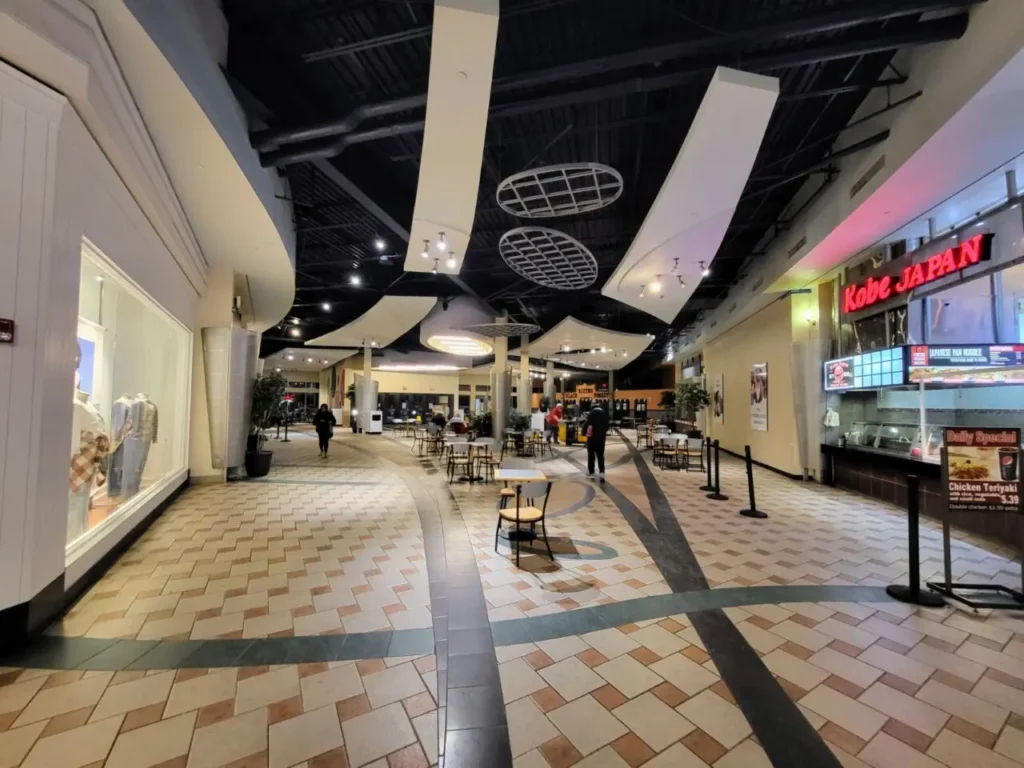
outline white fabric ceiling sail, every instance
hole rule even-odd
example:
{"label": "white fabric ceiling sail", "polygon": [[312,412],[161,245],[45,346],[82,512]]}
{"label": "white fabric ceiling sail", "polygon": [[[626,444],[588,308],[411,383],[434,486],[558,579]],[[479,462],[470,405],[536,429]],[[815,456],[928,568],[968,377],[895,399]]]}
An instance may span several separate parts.
{"label": "white fabric ceiling sail", "polygon": [[650,335],[623,333],[584,323],[570,316],[539,338],[530,342],[529,353],[532,359],[546,359],[593,370],[616,370],[624,367],[637,358],[654,341]]}
{"label": "white fabric ceiling sail", "polygon": [[388,346],[418,323],[427,315],[437,302],[435,297],[385,296],[365,313],[347,325],[307,342],[307,346],[361,347],[369,343],[382,348]]}
{"label": "white fabric ceiling sail", "polygon": [[641,228],[618,268],[602,289],[603,294],[671,323],[701,280],[702,264],[710,266],[733,216],[748,179],[778,97],[778,79],[720,67],[715,72],[678,155]]}
{"label": "white fabric ceiling sail", "polygon": [[[479,189],[497,35],[499,0],[435,0],[425,126],[416,199],[404,269],[408,271],[429,272],[435,268],[441,273],[457,274],[461,269],[472,231]],[[454,266],[448,266],[449,251],[454,252]],[[422,256],[425,240],[427,257]]]}

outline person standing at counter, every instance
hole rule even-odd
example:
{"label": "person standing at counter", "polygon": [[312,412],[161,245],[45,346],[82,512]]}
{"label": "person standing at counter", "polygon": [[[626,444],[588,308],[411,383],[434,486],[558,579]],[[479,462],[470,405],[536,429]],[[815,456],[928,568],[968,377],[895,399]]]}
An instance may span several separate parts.
{"label": "person standing at counter", "polygon": [[592,408],[587,416],[586,425],[588,468],[588,476],[593,476],[596,460],[599,471],[599,480],[602,485],[605,481],[605,445],[609,422],[607,413],[601,405],[597,404]]}
{"label": "person standing at counter", "polygon": [[546,418],[548,442],[557,442],[557,438],[558,427],[563,417],[563,409],[560,402],[551,409]]}

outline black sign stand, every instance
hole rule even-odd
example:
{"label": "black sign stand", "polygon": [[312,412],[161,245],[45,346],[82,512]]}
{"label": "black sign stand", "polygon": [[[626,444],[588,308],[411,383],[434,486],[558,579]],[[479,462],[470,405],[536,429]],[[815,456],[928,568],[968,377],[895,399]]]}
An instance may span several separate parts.
{"label": "black sign stand", "polygon": [[919,477],[915,475],[907,475],[907,513],[908,525],[909,583],[905,585],[891,585],[885,588],[888,595],[900,601],[930,607],[941,607],[946,603],[939,595],[928,591],[922,592],[920,588],[919,522]]}
{"label": "black sign stand", "polygon": [[748,488],[749,500],[750,504],[749,508],[739,510],[740,514],[747,517],[763,519],[768,517],[767,513],[757,509],[754,489],[753,468],[750,445],[745,445],[745,460]]}
{"label": "black sign stand", "polygon": [[[947,498],[947,504],[943,520],[944,582],[928,582],[927,585],[932,591],[965,605],[976,611],[982,609],[1000,609],[1021,610],[1021,606],[1024,602],[1024,593],[999,584],[953,582],[952,577],[950,521],[950,512],[948,507],[948,476],[947,449],[944,445],[941,449],[941,477],[943,493]],[[955,590],[964,590],[974,592],[991,593],[1008,598],[999,600],[976,600],[957,594]],[[1024,515],[1024,493],[1018,493],[1018,515]],[[1024,557],[1024,542],[1020,550]],[[1022,579],[1024,579],[1024,569],[1022,569]],[[1018,477],[1021,468],[1018,466]]]}
{"label": "black sign stand", "polygon": [[729,497],[720,492],[720,444],[718,440],[713,440],[714,456],[714,488],[712,492],[707,494],[707,498],[714,500],[728,500]]}
{"label": "black sign stand", "polygon": [[699,487],[699,491],[709,492],[714,491],[715,487],[712,483],[712,462],[713,458],[712,453],[712,438],[706,437],[702,449],[706,448],[707,460],[706,468],[707,474],[707,481],[705,485]]}

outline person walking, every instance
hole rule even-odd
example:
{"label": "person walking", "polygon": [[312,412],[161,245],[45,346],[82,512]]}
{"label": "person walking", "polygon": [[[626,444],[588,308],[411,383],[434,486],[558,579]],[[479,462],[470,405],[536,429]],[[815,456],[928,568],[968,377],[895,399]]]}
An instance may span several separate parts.
{"label": "person walking", "polygon": [[336,419],[326,403],[320,406],[313,419],[313,424],[316,430],[319,440],[320,454],[322,458],[326,458],[328,453],[329,442],[333,434],[333,427],[337,424]]}
{"label": "person walking", "polygon": [[609,422],[608,415],[601,405],[597,404],[590,411],[587,417],[586,428],[587,446],[588,476],[592,478],[595,467],[595,458],[599,471],[599,480],[602,485],[605,481],[605,445]]}

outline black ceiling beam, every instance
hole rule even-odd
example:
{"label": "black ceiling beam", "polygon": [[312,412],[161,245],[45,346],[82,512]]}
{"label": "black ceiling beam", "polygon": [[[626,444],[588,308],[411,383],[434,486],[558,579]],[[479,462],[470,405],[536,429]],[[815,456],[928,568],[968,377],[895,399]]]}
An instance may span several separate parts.
{"label": "black ceiling beam", "polygon": [[[683,58],[702,60],[712,53],[730,51],[750,42],[762,43],[831,32],[848,27],[930,12],[965,8],[986,0],[887,0],[868,4],[862,3],[857,8],[811,15],[770,25],[755,26],[738,32],[649,48],[497,79],[492,84],[492,94],[501,93],[649,65],[660,65],[667,61]],[[252,135],[253,146],[261,152],[282,145],[340,135],[353,131],[364,120],[403,112],[423,107],[426,102],[426,94],[419,94],[358,107],[342,118],[305,126],[257,132]],[[732,56],[724,56],[725,63],[732,63]]]}
{"label": "black ceiling beam", "polygon": [[[765,72],[894,50],[907,46],[941,42],[960,38],[967,29],[968,13],[925,21],[905,30],[867,34],[839,42],[764,55],[744,58],[741,64],[746,71]],[[640,93],[671,88],[706,77],[719,64],[728,64],[732,61],[714,62],[712,57],[695,58],[681,70],[663,75],[634,79],[531,99],[492,104],[489,115],[491,120],[577,104],[612,99]],[[306,142],[261,154],[261,163],[264,167],[285,165],[338,155],[351,144],[422,131],[425,121],[418,120]]]}

